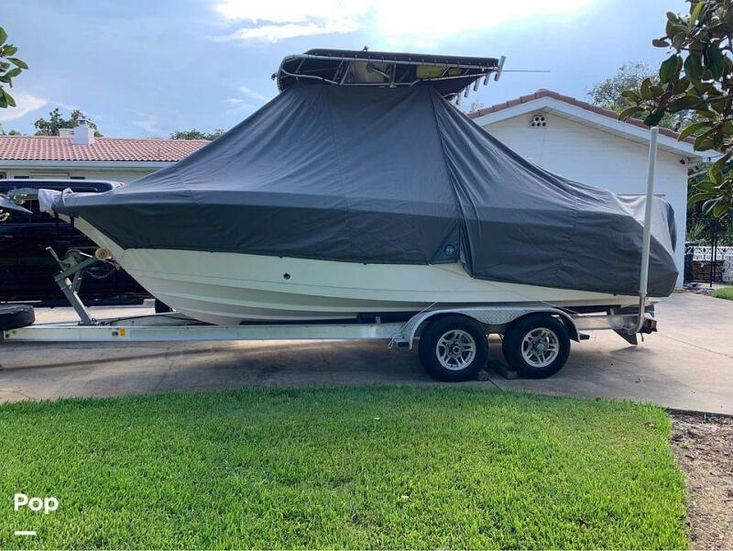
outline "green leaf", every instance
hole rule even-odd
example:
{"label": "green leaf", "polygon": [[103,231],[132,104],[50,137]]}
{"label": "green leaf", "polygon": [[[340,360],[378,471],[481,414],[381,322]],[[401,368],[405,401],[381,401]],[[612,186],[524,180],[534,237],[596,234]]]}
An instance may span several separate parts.
{"label": "green leaf", "polygon": [[8,104],[6,97],[6,93],[4,89],[0,88],[0,108],[5,108],[9,105]]}
{"label": "green leaf", "polygon": [[619,120],[626,120],[643,111],[639,106],[634,106],[623,110],[619,115]]}
{"label": "green leaf", "polygon": [[716,185],[712,181],[707,180],[696,183],[696,188],[702,192],[705,192],[711,194],[715,194],[718,190]]}
{"label": "green leaf", "polygon": [[674,86],[674,91],[673,89],[674,94],[681,94],[687,91],[690,85],[690,80],[686,77],[682,77]]}
{"label": "green leaf", "polygon": [[708,45],[704,51],[704,58],[706,67],[709,69],[714,79],[720,79],[722,76],[725,69],[725,64],[721,50],[716,45]]}
{"label": "green leaf", "polygon": [[649,89],[652,96],[653,97],[657,97],[661,96],[664,92],[664,87],[654,84],[652,85],[651,85]]}
{"label": "green leaf", "polygon": [[676,112],[682,110],[691,109],[701,103],[702,100],[698,97],[693,95],[685,95],[687,96],[682,96],[673,100],[669,103],[669,111]]}
{"label": "green leaf", "polygon": [[18,58],[14,57],[12,57],[8,58],[8,60],[15,65],[21,69],[28,69],[28,65],[25,62]]}
{"label": "green leaf", "polygon": [[663,109],[658,109],[651,112],[644,120],[644,124],[650,127],[657,126],[662,119],[664,117],[665,113]]}
{"label": "green leaf", "polygon": [[0,46],[4,44],[7,39],[8,35],[4,28],[0,27]]}
{"label": "green leaf", "polygon": [[694,4],[691,8],[690,20],[690,24],[693,25],[696,23],[700,16],[700,14],[705,3],[703,0],[701,0]]}
{"label": "green leaf", "polygon": [[651,87],[652,83],[650,78],[647,78],[642,81],[640,88],[640,94],[642,98],[646,100],[651,99],[652,96],[651,91]]}
{"label": "green leaf", "polygon": [[13,97],[6,91],[5,90],[4,96],[8,107],[15,107],[16,103]]}
{"label": "green leaf", "polygon": [[712,148],[712,136],[718,130],[714,127],[695,138],[695,142],[694,140],[693,148],[698,151],[702,151],[707,150]]}
{"label": "green leaf", "polygon": [[708,129],[712,127],[714,123],[710,121],[701,121],[689,125],[680,131],[678,138],[681,141],[694,134],[695,134],[701,130]]}
{"label": "green leaf", "polygon": [[621,93],[621,96],[633,102],[637,102],[641,99],[639,95],[634,91],[628,90]]}
{"label": "green leaf", "polygon": [[714,164],[719,166],[723,172],[726,172],[725,167],[726,163],[730,160],[731,156],[733,153],[733,151],[729,150],[715,161]]}
{"label": "green leaf", "polygon": [[13,56],[17,51],[17,47],[14,46],[10,44],[8,44],[3,47],[3,51],[2,52],[5,57]]}
{"label": "green leaf", "polygon": [[712,198],[713,194],[709,193],[701,192],[703,193],[697,193],[692,195],[688,200],[688,205],[694,205],[701,202]]}
{"label": "green leaf", "polygon": [[723,174],[722,169],[717,163],[713,163],[708,171],[708,176],[713,183],[718,186],[722,183],[723,179]]}
{"label": "green leaf", "polygon": [[722,217],[731,207],[730,203],[727,202],[721,199],[717,204],[713,207],[712,212],[713,217],[718,218]]}
{"label": "green leaf", "polygon": [[652,45],[656,47],[668,47],[670,44],[665,39],[661,38],[660,39],[656,39],[652,40]]}
{"label": "green leaf", "polygon": [[13,78],[17,77],[21,73],[21,69],[17,67],[16,67],[6,72],[5,76],[12,79]]}
{"label": "green leaf", "polygon": [[703,72],[703,68],[701,64],[700,58],[695,54],[691,54],[684,60],[684,68],[686,77],[693,83],[699,83]]}
{"label": "green leaf", "polygon": [[678,51],[681,50],[688,35],[684,32],[677,32],[673,37],[671,42],[671,46]]}

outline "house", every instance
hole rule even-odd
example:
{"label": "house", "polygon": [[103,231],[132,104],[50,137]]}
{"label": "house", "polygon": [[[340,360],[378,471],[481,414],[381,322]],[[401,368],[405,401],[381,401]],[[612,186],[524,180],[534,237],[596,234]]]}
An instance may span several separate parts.
{"label": "house", "polygon": [[22,179],[39,178],[101,179],[128,182],[165,167],[186,157],[207,144],[208,140],[138,139],[95,137],[92,129],[83,122],[76,128],[65,132],[60,136],[0,136],[0,178]]}
{"label": "house", "polygon": [[[542,89],[533,94],[472,112],[468,116],[491,134],[523,157],[549,171],[577,181],[604,188],[623,195],[644,195],[646,190],[649,138],[649,129],[639,120],[619,121],[616,113],[552,91]],[[677,285],[683,285],[684,247],[686,228],[688,170],[703,160],[704,156],[694,150],[691,141],[679,141],[676,133],[667,129],[659,129],[655,188],[655,193],[668,201],[674,209],[677,231],[676,261],[680,274]]]}

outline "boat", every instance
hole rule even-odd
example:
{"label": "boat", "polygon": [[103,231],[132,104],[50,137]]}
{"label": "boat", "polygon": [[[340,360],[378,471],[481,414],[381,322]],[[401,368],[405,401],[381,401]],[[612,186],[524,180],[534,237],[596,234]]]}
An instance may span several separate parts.
{"label": "boat", "polygon": [[[552,174],[523,159],[469,120],[453,103],[472,88],[501,74],[504,58],[465,58],[363,51],[315,50],[286,58],[274,76],[280,92],[273,100],[214,142],[176,164],[108,192],[99,194],[40,192],[41,207],[69,221],[101,246],[97,255],[120,265],[155,297],[186,316],[218,326],[267,321],[340,320],[407,316],[431,308],[480,305],[547,304],[573,311],[602,311],[639,304],[639,269],[642,252],[644,198],[629,199]],[[675,246],[673,211],[665,201],[655,197],[648,280],[650,296],[667,296],[674,289],[677,273],[672,254]]]}

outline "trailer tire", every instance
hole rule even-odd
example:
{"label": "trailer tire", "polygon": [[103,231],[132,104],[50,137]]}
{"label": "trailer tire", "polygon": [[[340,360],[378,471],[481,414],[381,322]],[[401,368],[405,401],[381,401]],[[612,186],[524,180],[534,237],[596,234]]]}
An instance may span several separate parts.
{"label": "trailer tire", "polygon": [[0,330],[10,330],[25,327],[33,324],[35,320],[34,310],[32,306],[19,304],[17,305],[8,305],[0,306]]}
{"label": "trailer tire", "polygon": [[419,359],[430,376],[438,380],[448,382],[459,382],[476,378],[478,371],[486,366],[488,359],[488,340],[484,330],[480,323],[464,316],[453,315],[435,319],[424,329],[421,335],[418,348]]}
{"label": "trailer tire", "polygon": [[570,340],[567,328],[563,322],[548,314],[534,314],[519,319],[508,326],[505,332],[502,347],[505,359],[511,368],[518,372],[522,377],[534,379],[548,378],[558,372],[566,364],[570,350]]}

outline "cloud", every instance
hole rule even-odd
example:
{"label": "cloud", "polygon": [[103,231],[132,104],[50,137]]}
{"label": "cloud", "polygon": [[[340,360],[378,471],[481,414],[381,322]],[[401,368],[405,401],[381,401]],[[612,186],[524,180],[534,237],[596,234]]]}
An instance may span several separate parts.
{"label": "cloud", "polygon": [[346,19],[326,20],[321,23],[309,22],[303,23],[270,24],[261,26],[241,28],[226,37],[231,40],[258,41],[273,43],[286,39],[303,36],[338,34],[347,34],[360,29],[361,25],[355,21]]}
{"label": "cloud", "polygon": [[560,16],[567,18],[591,5],[597,0],[524,0],[502,3],[500,9],[495,2],[484,0],[465,0],[455,9],[434,9],[421,0],[374,0],[370,1],[338,0],[269,0],[261,3],[249,0],[220,0],[214,7],[227,22],[244,25],[222,38],[229,40],[276,42],[293,37],[324,34],[344,34],[364,30],[370,31],[389,44],[433,45],[447,39],[460,38],[469,33],[476,33],[508,24],[534,20],[542,21],[549,17]]}
{"label": "cloud", "polygon": [[232,114],[240,115],[254,111],[271,99],[269,97],[243,85],[237,87],[239,94],[237,97],[230,97],[225,99],[224,101],[232,106],[228,112]]}
{"label": "cloud", "polygon": [[150,115],[141,120],[132,121],[133,125],[140,128],[149,133],[157,133],[163,130],[158,126],[158,122],[156,118]]}
{"label": "cloud", "polygon": [[270,98],[253,90],[246,86],[242,85],[238,89],[243,95],[250,99],[260,102],[267,102]]}
{"label": "cloud", "polygon": [[4,109],[0,109],[0,122],[6,122],[21,118],[26,115],[43,107],[48,104],[48,100],[44,98],[39,97],[23,92],[15,92],[11,92],[16,102],[16,107]]}

